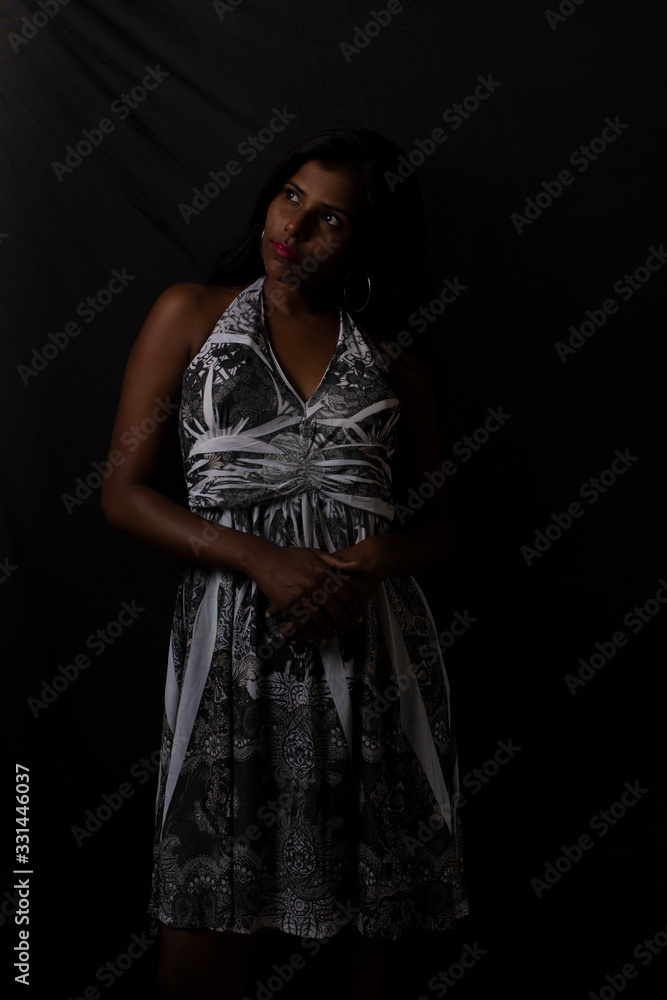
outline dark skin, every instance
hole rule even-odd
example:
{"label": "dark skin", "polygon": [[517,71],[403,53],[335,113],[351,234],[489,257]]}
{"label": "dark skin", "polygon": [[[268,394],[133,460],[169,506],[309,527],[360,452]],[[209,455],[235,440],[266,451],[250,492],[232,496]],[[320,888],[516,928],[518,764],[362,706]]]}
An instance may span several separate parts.
{"label": "dark skin", "polygon": [[[185,283],[171,286],[155,302],[135,342],[128,361],[110,447],[112,471],[102,484],[102,508],[110,523],[161,550],[187,561],[248,574],[271,602],[268,614],[286,613],[290,620],[283,630],[297,642],[325,643],[363,617],[363,610],[383,580],[391,575],[414,574],[441,560],[449,550],[449,521],[441,490],[399,531],[367,538],[334,554],[312,548],[282,547],[263,538],[207,521],[167,498],[152,486],[164,446],[168,422],[151,421],[157,428],[140,442],[130,429],[151,418],[158,400],[171,404],[178,403],[183,372],[203,346],[221,315],[242,289]],[[266,277],[264,285],[266,327],[272,348],[298,399],[307,401],[319,384],[331,360],[338,339],[340,282],[355,259],[360,207],[353,177],[343,166],[331,171],[311,160],[296,171],[268,207],[262,246]],[[163,927],[160,979],[164,998],[219,996],[220,983],[225,981],[229,999],[241,996],[243,965],[248,956],[248,935]],[[425,473],[442,465],[435,401],[423,362],[405,350],[390,372],[401,398],[398,445],[393,470],[395,491],[422,483]],[[366,957],[365,971],[357,964],[353,979],[340,985],[346,1000],[376,996],[378,943],[353,935]],[[340,568],[346,578],[331,594],[325,588],[328,567]],[[292,247],[301,255],[296,261],[279,255],[272,244],[275,240]],[[202,991],[193,994],[192,981],[178,989],[179,976],[184,984],[194,967],[202,978]],[[318,268],[295,279],[295,271],[308,258],[315,258]],[[316,589],[328,594],[324,604],[314,605],[308,600]],[[315,610],[304,621],[303,599]],[[358,962],[358,949],[349,949],[350,961]]]}

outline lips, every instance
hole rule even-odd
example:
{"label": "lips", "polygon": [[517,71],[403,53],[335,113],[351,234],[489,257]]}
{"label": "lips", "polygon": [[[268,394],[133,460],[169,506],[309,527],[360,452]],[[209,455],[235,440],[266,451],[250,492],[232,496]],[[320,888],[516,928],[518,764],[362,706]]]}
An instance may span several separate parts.
{"label": "lips", "polygon": [[276,241],[272,241],[272,245],[274,249],[280,256],[295,259],[299,259],[301,255],[293,248],[281,242]]}

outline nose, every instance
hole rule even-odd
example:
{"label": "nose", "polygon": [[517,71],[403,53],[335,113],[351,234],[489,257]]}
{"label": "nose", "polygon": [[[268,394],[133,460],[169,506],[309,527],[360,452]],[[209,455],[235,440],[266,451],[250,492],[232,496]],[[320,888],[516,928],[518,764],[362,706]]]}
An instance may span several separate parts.
{"label": "nose", "polygon": [[301,239],[302,220],[292,217],[285,223],[285,232],[292,236],[294,239]]}
{"label": "nose", "polygon": [[291,213],[285,224],[285,231],[296,239],[304,239],[307,234],[308,226],[308,215],[302,208],[298,211]]}

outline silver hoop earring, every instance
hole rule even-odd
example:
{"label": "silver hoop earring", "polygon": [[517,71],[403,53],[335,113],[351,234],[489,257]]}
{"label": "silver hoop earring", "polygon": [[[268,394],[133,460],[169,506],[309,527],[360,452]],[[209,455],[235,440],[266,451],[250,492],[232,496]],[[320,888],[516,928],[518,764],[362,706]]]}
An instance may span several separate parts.
{"label": "silver hoop earring", "polygon": [[368,285],[368,291],[366,300],[362,306],[358,308],[354,308],[349,304],[347,296],[346,287],[347,282],[352,270],[350,269],[347,273],[343,285],[343,298],[348,309],[352,312],[362,312],[367,306],[370,300],[371,292],[371,282],[370,277],[366,274],[366,278]]}
{"label": "silver hoop earring", "polygon": [[262,244],[263,238],[265,231],[263,228],[260,238],[260,255],[263,259]]}

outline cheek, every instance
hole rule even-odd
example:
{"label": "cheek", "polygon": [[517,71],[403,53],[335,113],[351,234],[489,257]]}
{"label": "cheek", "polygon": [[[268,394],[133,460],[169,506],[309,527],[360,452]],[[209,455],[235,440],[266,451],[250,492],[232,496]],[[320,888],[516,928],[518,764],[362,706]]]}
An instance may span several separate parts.
{"label": "cheek", "polygon": [[348,259],[342,248],[332,250],[330,246],[321,246],[312,256],[314,263],[311,267],[312,279],[317,282],[342,281],[349,268]]}
{"label": "cheek", "polygon": [[328,241],[322,240],[309,255],[315,262],[318,270],[322,275],[333,277],[344,265],[346,259],[346,255],[344,247],[338,245],[339,241],[331,237]]}
{"label": "cheek", "polygon": [[281,206],[278,199],[273,199],[269,204],[267,209],[266,220],[269,223],[276,223],[276,220],[279,220],[281,212],[280,211]]}
{"label": "cheek", "polygon": [[320,259],[330,262],[334,267],[349,256],[349,238],[333,230],[322,240],[317,252]]}

